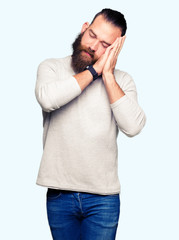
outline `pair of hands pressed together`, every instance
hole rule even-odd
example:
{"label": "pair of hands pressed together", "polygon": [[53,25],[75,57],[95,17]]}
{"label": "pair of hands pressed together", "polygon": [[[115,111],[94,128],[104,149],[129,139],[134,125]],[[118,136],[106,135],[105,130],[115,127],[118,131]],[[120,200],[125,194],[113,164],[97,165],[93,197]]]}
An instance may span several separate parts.
{"label": "pair of hands pressed together", "polygon": [[123,46],[126,36],[122,36],[124,37],[117,38],[112,45],[107,48],[105,52],[97,61],[93,66],[94,67],[98,74],[102,74],[102,78],[107,92],[110,104],[114,103],[115,102],[125,95],[125,94],[116,81],[114,74],[114,70],[116,65],[118,56]]}
{"label": "pair of hands pressed together", "polygon": [[116,66],[118,56],[123,46],[126,36],[122,36],[124,37],[117,38],[112,45],[107,48],[105,52],[97,61],[93,66],[99,76],[101,73],[103,78],[106,74],[113,74],[115,66]]}

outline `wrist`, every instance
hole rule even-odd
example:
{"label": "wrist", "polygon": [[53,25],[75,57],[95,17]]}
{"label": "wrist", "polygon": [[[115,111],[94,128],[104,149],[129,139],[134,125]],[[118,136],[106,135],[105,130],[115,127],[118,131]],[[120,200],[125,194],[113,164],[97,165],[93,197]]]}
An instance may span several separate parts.
{"label": "wrist", "polygon": [[98,74],[99,75],[101,75],[102,72],[101,72],[100,68],[96,62],[94,65],[93,63],[93,67]]}
{"label": "wrist", "polygon": [[98,74],[93,66],[94,65],[90,65],[86,67],[86,70],[90,70],[89,71],[91,74],[93,78],[93,81],[97,79],[99,75]]}
{"label": "wrist", "polygon": [[111,81],[109,82],[115,81],[115,78],[113,73],[111,72],[103,72],[102,75],[103,80],[106,81]]}

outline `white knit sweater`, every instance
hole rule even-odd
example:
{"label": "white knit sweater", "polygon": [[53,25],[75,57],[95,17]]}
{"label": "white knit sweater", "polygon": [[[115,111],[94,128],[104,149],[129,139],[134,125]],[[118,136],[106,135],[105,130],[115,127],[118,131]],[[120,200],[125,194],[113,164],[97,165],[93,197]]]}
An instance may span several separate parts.
{"label": "white knit sweater", "polygon": [[91,83],[86,89],[82,91],[76,80],[72,75],[76,75],[71,67],[71,56],[61,59],[47,59],[41,63],[38,68],[36,85],[35,90],[36,97],[43,110],[43,121],[44,125],[43,142],[43,153],[37,180],[37,184],[43,186],[59,189],[100,194],[104,195],[111,194],[120,193],[120,183],[118,177],[118,154],[117,141],[118,131],[120,130],[129,136],[134,136],[140,132],[144,125],[146,120],[144,112],[138,104],[135,85],[130,75],[119,70],[115,70],[115,77],[117,82],[125,93],[124,96],[112,104],[110,104],[102,79],[100,78]]}

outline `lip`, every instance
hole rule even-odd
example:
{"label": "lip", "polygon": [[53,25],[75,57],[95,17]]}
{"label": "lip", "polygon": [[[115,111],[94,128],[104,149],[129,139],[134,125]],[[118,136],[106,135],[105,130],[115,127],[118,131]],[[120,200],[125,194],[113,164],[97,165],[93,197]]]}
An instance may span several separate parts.
{"label": "lip", "polygon": [[88,52],[84,51],[85,54],[92,58],[92,57]]}

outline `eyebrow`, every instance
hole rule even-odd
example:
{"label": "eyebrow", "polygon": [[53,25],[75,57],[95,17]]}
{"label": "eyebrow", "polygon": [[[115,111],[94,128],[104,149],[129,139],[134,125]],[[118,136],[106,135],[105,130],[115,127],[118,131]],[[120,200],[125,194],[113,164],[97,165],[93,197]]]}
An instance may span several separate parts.
{"label": "eyebrow", "polygon": [[[96,35],[92,29],[89,29],[89,30],[97,39],[97,33]],[[102,40],[104,41],[100,41],[108,45],[109,46],[112,44],[105,42],[107,41]]]}

